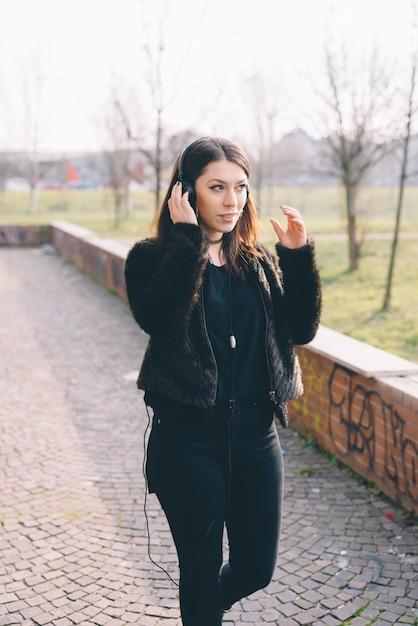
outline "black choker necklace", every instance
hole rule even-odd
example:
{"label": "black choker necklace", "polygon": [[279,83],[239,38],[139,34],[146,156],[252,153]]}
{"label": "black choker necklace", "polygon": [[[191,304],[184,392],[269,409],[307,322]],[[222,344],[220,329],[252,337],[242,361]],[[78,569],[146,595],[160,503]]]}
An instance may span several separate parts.
{"label": "black choker necklace", "polygon": [[209,244],[217,244],[221,242],[223,238],[223,234],[219,239],[213,240],[210,239],[208,240]]}

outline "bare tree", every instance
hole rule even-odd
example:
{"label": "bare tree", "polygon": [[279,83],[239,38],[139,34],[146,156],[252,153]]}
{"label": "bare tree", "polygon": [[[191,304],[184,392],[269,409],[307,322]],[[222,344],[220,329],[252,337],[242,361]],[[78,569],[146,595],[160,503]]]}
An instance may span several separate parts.
{"label": "bare tree", "polygon": [[[398,191],[394,231],[393,235],[390,258],[382,309],[385,310],[389,308],[391,304],[391,297],[393,278],[400,227],[405,186],[408,176],[408,165],[413,121],[417,112],[416,99],[417,50],[415,49],[412,54],[411,70],[404,131],[400,141],[401,153],[401,162]],[[414,27],[414,31],[416,35],[417,24],[415,22]],[[416,3],[413,3],[414,12],[416,12]]]}
{"label": "bare tree", "polygon": [[115,230],[119,227],[123,216],[128,209],[129,205],[131,170],[132,141],[130,137],[126,126],[124,109],[121,104],[121,99],[120,91],[113,85],[110,90],[101,130],[104,135],[105,148],[104,153],[107,163],[109,184],[113,192],[114,208],[114,218],[113,223]]}
{"label": "bare tree", "polygon": [[40,153],[41,145],[46,129],[45,92],[45,82],[46,78],[40,57],[34,56],[31,60],[31,66],[22,63],[22,107],[21,139],[22,143],[21,158],[23,175],[29,186],[29,195],[28,212],[33,215],[37,210],[37,188],[40,177]]}
{"label": "bare tree", "polygon": [[13,164],[11,160],[11,155],[6,152],[2,152],[0,155],[0,195],[4,191],[6,182],[9,177],[13,171]]}
{"label": "bare tree", "polygon": [[37,207],[37,189],[40,173],[40,152],[45,136],[47,127],[46,92],[47,80],[46,65],[47,57],[41,45],[38,49],[34,49],[24,57],[16,61],[12,83],[7,86],[7,76],[4,84],[0,84],[1,107],[0,111],[4,128],[4,141],[8,148],[9,154],[13,156],[17,163],[17,170],[29,185],[29,195],[28,210],[30,214],[36,213]]}
{"label": "bare tree", "polygon": [[[279,92],[275,84],[274,76],[267,77],[258,72],[252,75],[244,82],[245,93],[250,93],[251,97],[244,100],[248,103],[250,115],[250,126],[253,130],[251,141],[252,147],[251,151],[254,155],[254,186],[259,206],[266,206],[269,213],[273,206],[273,186],[275,182],[276,168],[276,153],[275,148],[278,141],[278,123],[280,104]],[[267,197],[264,202],[263,193],[267,189]]]}
{"label": "bare tree", "polygon": [[[197,28],[191,29],[192,35],[188,44],[186,40],[183,54],[179,54],[177,68],[167,81],[165,66],[170,52],[167,40],[167,35],[170,25],[170,11],[175,10],[173,3],[168,0],[162,0],[158,2],[147,0],[141,0],[143,34],[142,45],[145,60],[142,66],[143,70],[138,82],[145,81],[146,88],[142,88],[142,101],[148,94],[151,100],[150,105],[152,113],[152,121],[147,124],[144,117],[139,124],[137,117],[130,112],[122,101],[119,101],[120,110],[128,137],[142,153],[146,158],[153,172],[154,178],[155,202],[155,210],[159,210],[164,174],[170,162],[166,154],[167,140],[165,122],[165,116],[167,108],[174,101],[185,59],[189,52],[192,40],[196,36]],[[156,23],[151,23],[154,16]]]}
{"label": "bare tree", "polygon": [[322,97],[325,107],[325,118],[329,124],[326,135],[327,157],[331,173],[338,175],[345,191],[345,204],[349,249],[349,270],[356,270],[359,265],[361,241],[358,235],[358,223],[357,196],[359,188],[367,173],[384,156],[387,144],[384,130],[383,115],[389,102],[388,82],[384,66],[379,62],[375,51],[367,61],[363,62],[360,69],[350,70],[347,56],[344,48],[338,55],[331,52],[330,48],[326,46],[325,53],[328,90]]}
{"label": "bare tree", "polygon": [[[164,64],[167,54],[165,35],[171,7],[171,2],[163,2],[160,12],[158,6],[154,5],[157,11],[156,40],[152,40],[150,33],[150,27],[145,0],[141,0],[141,6],[144,19],[144,49],[146,60],[145,78],[150,90],[152,106],[155,118],[154,127],[154,146],[150,149],[141,148],[144,154],[153,168],[155,177],[155,211],[159,210],[162,184],[162,178],[165,165],[163,158],[163,149],[165,129],[164,124],[164,114],[169,101],[174,97],[173,92],[167,95],[166,84],[163,79],[164,73]],[[170,89],[176,89],[173,84]]]}

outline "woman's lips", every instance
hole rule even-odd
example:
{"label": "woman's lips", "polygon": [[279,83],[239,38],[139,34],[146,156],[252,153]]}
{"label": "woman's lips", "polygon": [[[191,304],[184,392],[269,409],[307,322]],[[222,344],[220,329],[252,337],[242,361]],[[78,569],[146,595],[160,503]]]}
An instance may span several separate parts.
{"label": "woman's lips", "polygon": [[227,213],[229,214],[224,214],[219,217],[224,221],[229,222],[230,222],[237,218],[239,214],[237,213]]}

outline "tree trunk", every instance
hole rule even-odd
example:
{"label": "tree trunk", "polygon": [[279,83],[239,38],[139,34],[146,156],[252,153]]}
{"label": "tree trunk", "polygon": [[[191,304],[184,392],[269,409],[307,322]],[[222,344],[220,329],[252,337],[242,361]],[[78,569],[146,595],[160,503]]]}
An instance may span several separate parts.
{"label": "tree trunk", "polygon": [[403,200],[404,182],[400,186],[399,191],[399,195],[396,216],[396,221],[394,234],[392,242],[390,260],[389,264],[388,273],[383,304],[383,311],[389,308],[391,304],[391,292],[395,262],[396,254],[399,232],[401,212]]}
{"label": "tree trunk", "polygon": [[349,258],[349,271],[357,270],[359,266],[359,245],[357,241],[357,234],[355,202],[355,189],[351,183],[345,183],[348,230]]}
{"label": "tree trunk", "polygon": [[157,124],[156,146],[155,161],[156,186],[155,193],[155,212],[157,213],[160,208],[161,184],[162,167],[161,156],[162,127],[161,111],[158,111]]}
{"label": "tree trunk", "polygon": [[125,189],[125,212],[127,215],[133,212],[133,197],[130,189],[129,182],[128,182]]}
{"label": "tree trunk", "polygon": [[28,213],[32,215],[37,213],[37,191],[36,187],[32,186],[30,188],[29,200]]}
{"label": "tree trunk", "polygon": [[408,153],[410,140],[410,119],[408,119],[407,132],[404,140],[401,173],[399,183],[397,208],[396,209],[396,214],[395,227],[392,242],[391,253],[388,270],[385,292],[382,309],[385,310],[389,308],[391,304],[391,293],[397,247],[399,236],[400,225],[404,191],[407,174]]}
{"label": "tree trunk", "polygon": [[121,211],[123,200],[123,193],[124,192],[119,189],[115,189],[114,192],[114,209],[115,207],[114,216],[114,228],[115,230],[119,228],[121,220]]}
{"label": "tree trunk", "polygon": [[390,260],[382,310],[387,310],[391,304],[391,292],[399,234],[404,191],[407,175],[408,160],[412,121],[415,113],[414,102],[416,71],[417,58],[414,55],[412,66],[411,81],[409,97],[406,131],[403,141],[403,148],[401,170],[399,182],[399,188],[395,227],[392,243]]}

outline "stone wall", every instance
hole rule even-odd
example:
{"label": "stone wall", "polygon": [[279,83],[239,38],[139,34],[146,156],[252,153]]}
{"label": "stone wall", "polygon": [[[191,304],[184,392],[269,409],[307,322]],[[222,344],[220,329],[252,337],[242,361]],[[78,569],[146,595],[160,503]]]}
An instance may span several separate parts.
{"label": "stone wall", "polygon": [[[418,512],[418,365],[348,337],[325,327],[321,327],[314,341],[299,350],[306,392],[299,400],[289,403],[290,426],[305,436],[313,438],[322,446],[359,474],[377,485],[381,490],[408,510]],[[108,289],[126,301],[124,278],[124,265],[128,249],[116,241],[102,240],[93,232],[67,222],[55,221],[50,226],[50,240],[57,251]],[[20,233],[12,242],[28,242],[32,236]]]}

